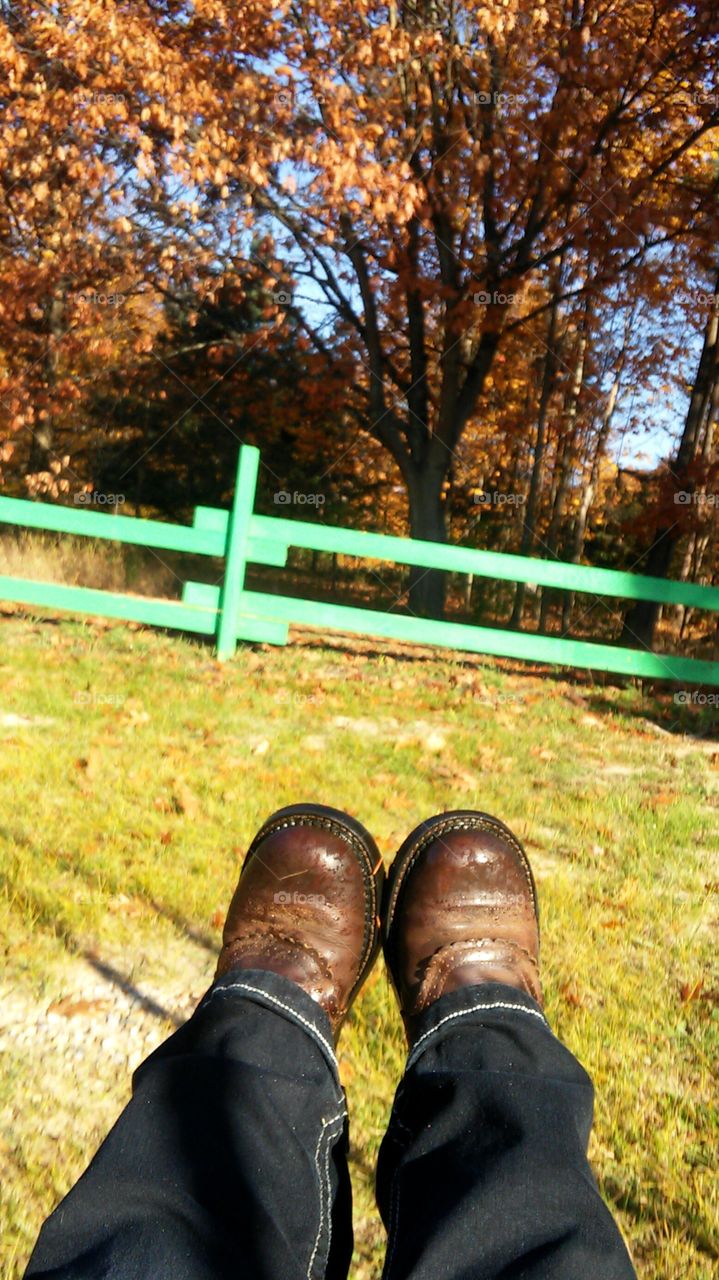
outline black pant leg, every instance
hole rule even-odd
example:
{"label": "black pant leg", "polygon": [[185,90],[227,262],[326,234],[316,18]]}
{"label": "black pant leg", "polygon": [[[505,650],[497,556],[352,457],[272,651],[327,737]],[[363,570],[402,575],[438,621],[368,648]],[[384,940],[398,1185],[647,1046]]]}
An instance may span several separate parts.
{"label": "black pant leg", "polygon": [[593,1086],[586,1072],[552,1033],[536,1002],[508,986],[487,983],[444,996],[426,1011],[414,1042],[378,1160],[377,1199],[389,1235],[384,1280],[578,1280],[637,1280],[617,1226],[598,1191],[586,1154],[593,1115]]}
{"label": "black pant leg", "polygon": [[230,971],[211,988],[190,1020],[142,1064],[133,1077],[133,1097],[83,1175],[42,1228],[25,1276],[34,1280],[220,1280],[345,1280],[352,1249],[351,1196],[347,1161],[347,1118],[345,1098],[339,1080],[329,1021],[320,1007],[295,984],[270,973]]}

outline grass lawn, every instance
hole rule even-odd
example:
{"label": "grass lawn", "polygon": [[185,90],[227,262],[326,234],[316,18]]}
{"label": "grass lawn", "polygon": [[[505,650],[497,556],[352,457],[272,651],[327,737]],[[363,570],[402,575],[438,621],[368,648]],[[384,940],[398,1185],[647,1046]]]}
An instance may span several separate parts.
{"label": "grass lawn", "polygon": [[[598,1095],[591,1155],[604,1194],[614,1208],[645,1280],[711,1280],[719,1257],[717,1066],[719,1059],[719,742],[709,723],[663,696],[561,679],[455,654],[407,657],[362,646],[295,643],[285,649],[245,647],[224,667],[194,641],[121,625],[71,621],[46,622],[7,613],[0,622],[0,934],[5,939],[0,1012],[0,1160],[2,1277],[20,1276],[41,1221],[78,1175],[128,1096],[129,1072],[190,1010],[210,980],[224,912],[246,844],[269,811],[302,798],[349,809],[373,831],[388,861],[409,829],[426,816],[453,807],[484,808],[510,824],[525,843],[538,880],[543,929],[543,969],[549,1021],[592,1074]],[[404,1058],[400,1021],[379,964],[344,1031],[339,1052],[351,1110],[356,1246],[353,1280],[379,1278],[385,1239],[371,1198],[374,1162]]]}

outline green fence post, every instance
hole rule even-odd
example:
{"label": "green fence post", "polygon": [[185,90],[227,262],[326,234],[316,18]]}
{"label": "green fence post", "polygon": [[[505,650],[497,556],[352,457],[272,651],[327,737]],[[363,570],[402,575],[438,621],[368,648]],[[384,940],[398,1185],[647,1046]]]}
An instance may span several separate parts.
{"label": "green fence post", "polygon": [[239,605],[244,585],[249,524],[253,512],[260,455],[256,447],[242,445],[239,454],[234,499],[227,530],[224,579],[220,600],[217,634],[217,658],[223,660],[232,656],[236,650]]}

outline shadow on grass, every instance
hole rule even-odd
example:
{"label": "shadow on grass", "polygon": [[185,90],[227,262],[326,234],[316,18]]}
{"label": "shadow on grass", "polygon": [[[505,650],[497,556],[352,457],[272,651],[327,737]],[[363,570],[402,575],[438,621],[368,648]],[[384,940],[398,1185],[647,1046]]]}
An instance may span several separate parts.
{"label": "shadow on grass", "polygon": [[[102,895],[109,892],[116,895],[130,890],[134,897],[172,924],[181,935],[215,956],[219,955],[220,947],[212,936],[189,921],[177,910],[160,902],[140,886],[128,885],[126,879],[108,875],[107,870],[100,874],[87,867],[60,854],[55,854],[52,859],[55,866],[73,875],[75,879]],[[31,841],[4,827],[0,827],[0,838],[25,848],[37,856],[38,851]],[[16,897],[20,897],[18,882],[13,881],[6,873],[1,873],[0,879]],[[54,927],[54,921],[45,920],[50,924]]]}
{"label": "shadow on grass", "polygon": [[134,1000],[144,1011],[157,1018],[170,1023],[176,1027],[183,1025],[185,1018],[177,1016],[153,998],[146,995],[124,974],[81,941],[60,908],[49,903],[26,886],[20,883],[3,870],[0,874],[0,889],[5,891],[10,901],[14,901],[32,920],[34,927],[42,927],[61,940],[68,953],[82,958],[95,969],[97,973],[117,987]]}
{"label": "shadow on grass", "polygon": [[[689,704],[661,703],[654,693],[644,706],[632,706],[604,697],[591,697],[587,699],[587,707],[599,714],[613,713],[641,724],[650,724],[668,737],[690,738],[700,741],[713,741],[719,739],[719,701],[702,711],[692,712],[686,709]],[[715,689],[714,696],[719,697]]]}
{"label": "shadow on grass", "polygon": [[78,948],[78,952],[95,970],[101,977],[110,982],[121,990],[141,1007],[143,1011],[157,1018],[170,1022],[177,1028],[185,1024],[186,1019],[171,1013],[162,1005],[151,997],[145,995],[124,975],[112,965],[97,955],[93,950]]}
{"label": "shadow on grass", "polygon": [[206,950],[216,957],[219,955],[220,948],[213,937],[189,922],[178,912],[158,902],[153,898],[139,893],[138,896],[159,915],[166,919],[185,937],[200,947]]}
{"label": "shadow on grass", "polygon": [[678,1199],[668,1203],[662,1196],[650,1196],[649,1204],[642,1202],[638,1194],[630,1191],[612,1176],[603,1178],[602,1188],[604,1195],[618,1208],[642,1227],[649,1222],[655,1223],[660,1231],[669,1227],[691,1244],[696,1251],[712,1259],[719,1259],[719,1248],[703,1222],[693,1219],[691,1208]]}
{"label": "shadow on grass", "polygon": [[348,1164],[352,1170],[353,1168],[368,1181],[373,1188],[374,1186],[376,1171],[376,1161],[371,1161],[364,1150],[357,1145],[351,1144],[348,1154]]}

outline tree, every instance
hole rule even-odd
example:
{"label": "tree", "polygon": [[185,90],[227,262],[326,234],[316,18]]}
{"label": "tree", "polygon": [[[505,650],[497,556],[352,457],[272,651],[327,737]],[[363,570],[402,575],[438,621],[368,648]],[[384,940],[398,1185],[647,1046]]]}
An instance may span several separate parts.
{"label": "tree", "polygon": [[[662,486],[656,517],[640,562],[642,571],[649,576],[668,577],[675,549],[685,528],[683,509],[690,504],[697,489],[694,465],[705,449],[710,454],[719,383],[719,274],[717,274],[709,301],[701,353],[688,405],[681,439]],[[637,601],[626,611],[622,639],[624,644],[648,648],[653,647],[660,605],[651,601]]]}
{"label": "tree", "polygon": [[[237,125],[227,180],[228,202],[246,203],[248,223],[264,220],[273,227],[296,280],[325,305],[365,371],[352,407],[396,460],[408,489],[411,534],[439,540],[446,536],[443,494],[452,458],[478,403],[498,350],[514,328],[532,317],[524,302],[530,282],[544,278],[558,252],[570,249],[590,255],[592,287],[616,279],[637,257],[686,231],[708,196],[686,181],[692,148],[719,119],[711,101],[695,103],[683,85],[706,83],[716,50],[717,18],[667,4],[585,6],[579,18],[562,3],[550,4],[528,16],[519,7],[496,4],[304,4],[279,11],[268,27],[266,60],[278,64],[274,78],[256,74],[254,110],[217,100]],[[441,580],[426,574],[415,590],[413,607],[432,613],[441,609]],[[249,114],[255,121],[252,163],[244,162]],[[305,309],[306,330],[322,349],[319,328]],[[265,136],[264,154],[256,141],[259,127]]]}
{"label": "tree", "polygon": [[271,494],[289,487],[318,487],[312,481],[332,471],[332,459],[340,453],[338,437],[343,430],[342,385],[329,379],[305,337],[288,315],[279,321],[275,304],[256,273],[243,279],[232,277],[225,265],[213,293],[188,287],[182,292],[165,290],[159,327],[151,351],[137,361],[130,387],[127,383],[127,365],[119,361],[96,386],[88,407],[96,427],[90,434],[84,468],[104,490],[120,487],[128,500],[175,516],[188,514],[197,501],[227,505],[231,500],[238,448],[245,441],[262,447],[262,487]]}
{"label": "tree", "polygon": [[[8,312],[12,284],[24,270],[43,316],[56,292],[120,278],[162,296],[191,286],[212,295],[225,262],[235,278],[256,272],[269,292],[290,293],[274,303],[303,332],[323,371],[344,370],[347,416],[392,456],[407,491],[411,534],[441,541],[446,535],[448,481],[468,430],[482,428],[490,376],[519,333],[543,323],[553,303],[552,266],[563,253],[571,265],[558,305],[580,311],[587,296],[605,298],[642,263],[655,281],[673,274],[670,249],[691,243],[715,216],[714,188],[701,155],[719,114],[712,88],[719,33],[717,10],[658,0],[574,4],[553,0],[532,9],[513,0],[388,0],[295,0],[273,6],[198,0],[190,8],[131,0],[117,8],[76,0],[48,9],[20,0],[5,6],[0,48],[7,71],[7,126],[0,134],[0,160],[9,159],[4,184],[12,206],[1,231],[14,256],[2,293]],[[72,367],[73,314],[66,303],[61,326],[32,348],[41,356],[52,338],[53,360],[35,365],[35,387],[22,383],[31,362],[31,344],[5,390],[19,409],[7,431],[32,422],[45,395],[51,419],[63,404],[62,370]],[[416,574],[410,605],[418,612],[441,613],[444,577]],[[11,351],[14,335],[7,326],[0,347]],[[574,456],[568,444],[566,486]],[[27,339],[29,323],[14,326]]]}

